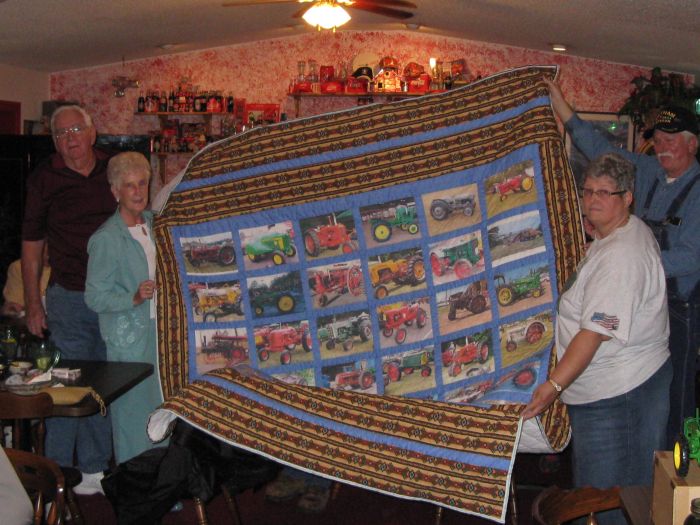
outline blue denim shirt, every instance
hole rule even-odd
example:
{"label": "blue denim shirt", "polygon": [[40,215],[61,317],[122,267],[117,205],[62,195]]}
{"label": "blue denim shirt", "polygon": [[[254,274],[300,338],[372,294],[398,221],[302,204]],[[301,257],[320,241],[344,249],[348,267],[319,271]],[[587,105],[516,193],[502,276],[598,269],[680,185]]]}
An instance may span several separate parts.
{"label": "blue denim shirt", "polygon": [[[571,134],[573,141],[588,159],[594,159],[603,154],[613,152],[618,153],[634,163],[637,169],[634,196],[635,215],[656,221],[665,220],[667,211],[676,197],[684,188],[689,180],[700,172],[700,164],[695,160],[686,172],[673,183],[666,182],[666,174],[655,156],[632,153],[613,146],[589,123],[574,115],[566,124],[567,131]],[[662,263],[667,278],[676,278],[679,293],[685,300],[700,280],[700,180],[694,186],[676,215],[682,220],[679,225],[666,225],[668,238],[669,248],[661,252]],[[643,209],[654,182],[659,181],[651,203],[647,210]]]}

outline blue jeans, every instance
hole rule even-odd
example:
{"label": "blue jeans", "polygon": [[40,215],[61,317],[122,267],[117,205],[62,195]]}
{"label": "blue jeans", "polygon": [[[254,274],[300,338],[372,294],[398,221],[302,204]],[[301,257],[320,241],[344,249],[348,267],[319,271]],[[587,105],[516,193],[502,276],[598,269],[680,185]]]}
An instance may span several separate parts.
{"label": "blue jeans", "polygon": [[671,395],[670,414],[668,423],[666,449],[671,449],[678,435],[683,432],[683,423],[686,418],[695,416],[696,409],[695,388],[696,365],[698,349],[700,342],[700,307],[697,299],[691,303],[669,296],[669,311],[670,333],[669,344],[674,375],[671,387]]}
{"label": "blue jeans", "polygon": [[[47,419],[46,455],[62,466],[73,466],[74,451],[77,453],[77,466],[83,473],[96,473],[107,469],[112,455],[112,434],[110,417],[97,414],[89,417],[59,417]],[[53,284],[46,292],[47,320],[52,340],[61,351],[61,358],[87,360],[106,360],[106,347],[100,335],[97,314],[86,307],[83,292],[70,291]]]}
{"label": "blue jeans", "polygon": [[[672,368],[670,358],[646,382],[629,392],[615,397],[581,405],[568,405],[572,429],[574,487],[593,486],[599,488],[606,488],[614,486],[651,485],[653,472],[653,451],[664,449],[666,428],[669,412],[669,393],[672,376]],[[612,511],[599,514],[599,524],[626,523],[621,511]]]}

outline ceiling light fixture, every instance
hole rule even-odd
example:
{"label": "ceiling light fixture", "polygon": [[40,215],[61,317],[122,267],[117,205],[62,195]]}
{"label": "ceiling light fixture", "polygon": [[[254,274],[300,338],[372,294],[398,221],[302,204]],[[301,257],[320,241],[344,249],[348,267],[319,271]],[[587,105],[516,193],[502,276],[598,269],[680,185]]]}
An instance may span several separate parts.
{"label": "ceiling light fixture", "polygon": [[318,28],[319,32],[322,29],[332,29],[334,33],[336,28],[341,26],[348,22],[351,18],[347,11],[340,6],[333,0],[322,0],[309,8],[304,14],[302,18],[309,24]]}
{"label": "ceiling light fixture", "polygon": [[561,44],[551,44],[551,47],[553,51],[558,52],[565,52],[567,51],[567,47],[565,45]]}

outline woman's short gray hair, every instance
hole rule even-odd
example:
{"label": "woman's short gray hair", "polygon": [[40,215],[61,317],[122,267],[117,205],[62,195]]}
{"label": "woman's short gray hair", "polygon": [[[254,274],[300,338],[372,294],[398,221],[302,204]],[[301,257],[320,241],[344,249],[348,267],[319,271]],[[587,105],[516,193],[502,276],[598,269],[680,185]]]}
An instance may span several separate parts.
{"label": "woman's short gray hair", "polygon": [[109,160],[107,171],[107,176],[110,186],[118,190],[121,185],[121,180],[124,175],[128,173],[142,173],[147,175],[149,180],[152,174],[150,163],[143,154],[137,152],[129,151],[117,154]]}
{"label": "woman's short gray hair", "polygon": [[595,178],[608,177],[613,180],[616,186],[617,190],[634,192],[636,167],[633,163],[617,153],[607,153],[593,160],[587,167],[584,174],[584,181],[589,178]]}
{"label": "woman's short gray hair", "polygon": [[50,122],[51,132],[53,133],[56,131],[55,126],[55,121],[60,114],[67,111],[74,111],[79,113],[82,115],[85,125],[92,128],[93,124],[92,119],[88,112],[81,107],[77,105],[63,105],[56,108],[52,114]]}

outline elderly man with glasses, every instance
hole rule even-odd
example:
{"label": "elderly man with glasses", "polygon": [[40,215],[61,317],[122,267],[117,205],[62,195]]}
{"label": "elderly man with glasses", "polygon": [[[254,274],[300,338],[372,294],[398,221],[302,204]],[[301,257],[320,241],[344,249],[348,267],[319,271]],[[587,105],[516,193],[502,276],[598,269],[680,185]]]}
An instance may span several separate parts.
{"label": "elderly man with glasses", "polygon": [[634,213],[650,226],[661,248],[661,259],[667,280],[670,327],[670,345],[674,376],[671,390],[666,449],[672,447],[677,436],[682,431],[684,418],[695,415],[696,400],[695,395],[696,363],[700,337],[700,165],[696,157],[699,143],[697,117],[685,108],[669,107],[660,109],[654,123],[653,134],[654,156],[631,153],[611,146],[589,123],[580,119],[566,101],[558,84],[545,80],[549,87],[553,109],[566,127],[576,145],[589,160],[609,152],[618,152],[636,166],[636,181],[634,195]]}
{"label": "elderly man with glasses", "polygon": [[[28,179],[26,204],[22,235],[22,273],[24,286],[27,329],[42,338],[48,328],[52,339],[67,359],[106,360],[106,348],[100,335],[97,315],[86,307],[84,296],[88,257],[87,248],[88,239],[116,209],[116,202],[107,180],[107,165],[110,155],[94,147],[96,132],[89,114],[78,106],[68,105],[57,108],[51,119],[51,128],[57,152],[35,170]],[[83,481],[74,491],[80,494],[91,494],[101,491],[100,479],[112,455],[111,425],[109,419],[98,415],[87,418],[51,418],[47,423],[46,454],[62,466],[72,466],[75,450],[79,468],[83,474]],[[49,248],[49,259],[52,271],[46,295],[46,310],[42,304],[39,282],[42,271],[42,251],[46,242]]]}

